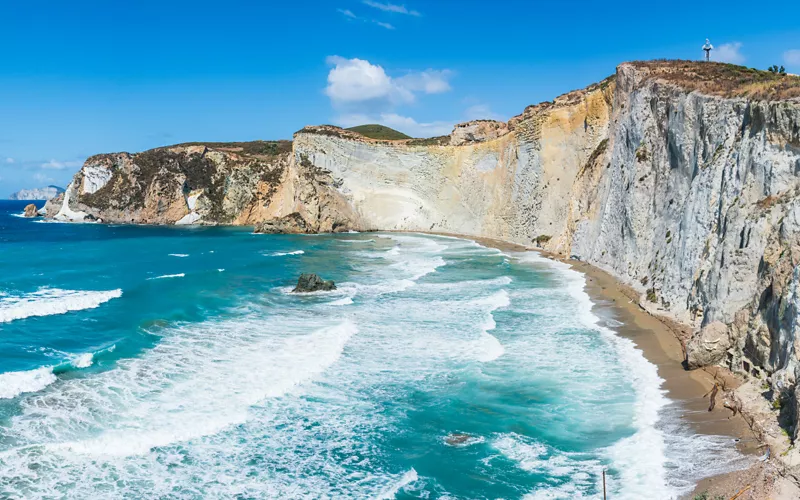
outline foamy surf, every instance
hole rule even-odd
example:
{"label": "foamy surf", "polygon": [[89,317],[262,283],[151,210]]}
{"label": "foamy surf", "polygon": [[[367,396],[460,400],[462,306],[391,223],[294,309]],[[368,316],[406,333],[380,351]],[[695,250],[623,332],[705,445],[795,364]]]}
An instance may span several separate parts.
{"label": "foamy surf", "polygon": [[0,373],[0,399],[11,399],[25,393],[38,392],[57,380],[54,374],[51,367],[43,367],[37,369],[26,371]]}
{"label": "foamy surf", "polygon": [[592,311],[593,304],[585,289],[585,276],[564,263],[546,259],[532,252],[516,256],[522,261],[545,265],[558,272],[564,286],[578,307],[578,320],[587,328],[595,330],[616,349],[619,360],[631,378],[631,385],[637,396],[633,424],[637,430],[633,436],[620,440],[605,451],[619,474],[618,498],[644,498],[657,491],[665,498],[677,497],[679,493],[670,484],[667,477],[665,443],[664,435],[657,427],[660,417],[660,412],[669,402],[661,386],[664,381],[659,377],[656,366],[645,359],[641,351],[628,339],[619,336],[611,329],[599,325],[599,319]]}
{"label": "foamy surf", "polygon": [[375,499],[386,500],[394,499],[399,492],[419,479],[416,470],[412,468],[401,476],[397,482],[379,494]]}
{"label": "foamy surf", "polygon": [[173,257],[184,258],[189,257],[189,254],[171,253],[167,255]]}
{"label": "foamy surf", "polygon": [[64,314],[69,312],[96,308],[108,301],[121,297],[122,293],[121,289],[105,291],[93,291],[65,290],[54,288],[40,288],[38,291],[20,296],[7,296],[0,299],[0,323],[9,322],[32,317]]}
{"label": "foamy surf", "polygon": [[163,279],[180,278],[185,277],[185,273],[179,273],[175,274],[171,274],[156,276],[157,277],[146,278],[149,280]]}
{"label": "foamy surf", "polygon": [[297,251],[281,252],[274,252],[268,255],[273,257],[290,256],[301,255],[305,253],[303,250],[295,250]]}
{"label": "foamy surf", "polygon": [[[350,320],[306,335],[288,337],[278,342],[273,339],[252,338],[249,329],[262,329],[264,324],[254,318],[221,323],[212,322],[193,332],[182,329],[144,357],[121,362],[119,368],[94,378],[65,381],[63,391],[48,396],[48,403],[56,412],[59,407],[64,411],[62,427],[50,430],[63,435],[80,434],[83,424],[101,417],[103,422],[114,422],[95,437],[66,440],[46,445],[50,451],[105,456],[129,456],[146,454],[150,449],[214,434],[232,425],[246,422],[250,406],[265,399],[278,397],[298,388],[323,372],[339,359],[346,343],[358,330]],[[24,406],[26,412],[36,412],[39,404],[34,400]],[[79,407],[69,403],[75,393],[83,395]],[[125,394],[118,394],[114,387],[127,387]],[[210,357],[214,362],[203,363]]]}

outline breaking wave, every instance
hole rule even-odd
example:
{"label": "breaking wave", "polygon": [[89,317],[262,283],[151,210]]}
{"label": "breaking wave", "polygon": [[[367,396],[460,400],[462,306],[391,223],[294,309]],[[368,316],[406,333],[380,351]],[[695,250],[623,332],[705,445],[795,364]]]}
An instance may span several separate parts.
{"label": "breaking wave", "polygon": [[38,291],[20,296],[8,296],[0,298],[0,323],[9,322],[30,317],[64,314],[68,312],[95,308],[108,301],[121,297],[122,293],[121,289],[105,291],[91,291],[65,290],[54,288],[40,288]]}

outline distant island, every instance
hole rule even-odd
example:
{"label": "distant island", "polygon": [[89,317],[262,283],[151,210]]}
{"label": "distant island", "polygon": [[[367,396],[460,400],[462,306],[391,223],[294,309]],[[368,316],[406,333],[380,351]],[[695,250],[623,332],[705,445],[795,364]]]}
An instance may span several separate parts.
{"label": "distant island", "polygon": [[48,200],[57,196],[65,191],[64,188],[52,185],[46,187],[30,189],[23,189],[9,196],[9,200]]}

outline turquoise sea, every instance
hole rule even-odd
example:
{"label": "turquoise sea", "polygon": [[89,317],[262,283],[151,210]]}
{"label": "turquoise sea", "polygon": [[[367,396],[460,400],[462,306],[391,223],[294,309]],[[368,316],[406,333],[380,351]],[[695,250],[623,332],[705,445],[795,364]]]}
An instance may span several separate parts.
{"label": "turquoise sea", "polygon": [[[53,223],[18,217],[27,202],[0,202],[0,498],[180,498],[599,498],[602,494],[602,470],[607,470],[609,499],[669,498],[689,488],[697,478],[728,465],[726,437],[697,436],[678,418],[679,406],[665,398],[655,369],[627,339],[616,336],[611,308],[589,301],[581,274],[533,254],[502,252],[468,240],[417,234],[255,235],[250,228],[175,228]],[[313,272],[338,283],[334,292],[299,295],[289,293],[301,272]]]}

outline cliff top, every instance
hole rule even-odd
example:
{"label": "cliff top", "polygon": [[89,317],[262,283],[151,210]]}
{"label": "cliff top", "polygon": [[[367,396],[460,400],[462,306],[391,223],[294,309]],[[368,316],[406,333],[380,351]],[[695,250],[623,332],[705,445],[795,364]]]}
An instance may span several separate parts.
{"label": "cliff top", "polygon": [[[255,140],[257,141],[239,142],[193,142],[164,146],[155,148],[134,154],[139,156],[143,153],[155,152],[179,149],[184,149],[201,147],[205,147],[209,149],[239,154],[245,156],[268,157],[273,157],[278,155],[291,153],[292,149],[292,141],[287,140],[271,141]],[[131,153],[107,153],[94,155],[86,159],[86,163],[93,163],[100,162],[105,158],[118,154],[129,154]]]}
{"label": "cliff top", "polygon": [[411,137],[403,133],[386,126],[375,124],[368,124],[347,128],[347,130],[358,133],[369,138],[379,140],[402,140],[411,139]]}
{"label": "cliff top", "polygon": [[780,100],[800,98],[800,77],[787,74],[780,74],[732,64],[713,62],[678,60],[654,60],[652,61],[636,61],[624,63],[619,67],[630,66],[634,68],[647,79],[662,81],[676,85],[688,90],[730,98],[741,97],[759,100]]}

